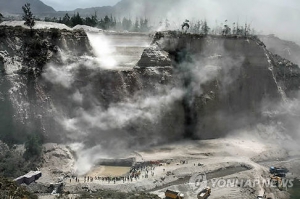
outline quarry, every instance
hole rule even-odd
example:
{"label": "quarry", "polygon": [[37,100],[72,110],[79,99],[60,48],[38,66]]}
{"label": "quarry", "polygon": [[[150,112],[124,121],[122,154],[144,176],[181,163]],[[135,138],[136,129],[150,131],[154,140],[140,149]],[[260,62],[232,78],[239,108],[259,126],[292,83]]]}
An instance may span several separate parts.
{"label": "quarry", "polygon": [[[185,33],[180,31],[161,31],[153,33],[137,33],[105,31],[82,26],[73,29],[62,27],[58,28],[48,24],[31,30],[15,22],[0,24],[0,92],[1,130],[7,133],[0,140],[11,139],[21,143],[27,132],[33,133],[42,132],[43,144],[41,150],[40,164],[34,169],[43,175],[28,185],[20,183],[26,189],[44,199],[57,198],[91,198],[100,191],[120,192],[133,195],[125,198],[165,198],[167,190],[172,190],[185,198],[199,198],[199,192],[207,186],[212,190],[207,198],[263,198],[284,199],[290,197],[290,189],[298,189],[300,169],[299,132],[298,134],[300,73],[298,65],[271,51],[258,36],[218,35],[209,35]],[[286,168],[288,172],[281,179],[287,182],[286,186],[272,185],[265,183],[272,178],[270,167]],[[13,149],[18,153],[25,153],[23,144],[16,144]],[[4,153],[9,148],[1,140],[0,147]],[[102,198],[115,198],[110,195]]]}

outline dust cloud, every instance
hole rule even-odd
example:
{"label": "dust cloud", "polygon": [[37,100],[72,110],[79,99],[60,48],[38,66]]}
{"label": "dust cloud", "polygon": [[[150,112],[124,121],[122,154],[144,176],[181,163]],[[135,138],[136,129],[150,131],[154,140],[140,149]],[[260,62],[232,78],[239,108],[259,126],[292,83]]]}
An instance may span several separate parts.
{"label": "dust cloud", "polygon": [[[156,30],[162,30],[165,25],[166,19],[168,20],[169,28],[177,30],[186,18],[192,22],[199,20],[207,20],[208,26],[212,29],[226,24],[231,27],[234,23],[238,24],[242,26],[246,23],[256,30],[256,33],[263,34],[274,34],[284,39],[300,43],[300,29],[298,25],[298,20],[300,17],[299,10],[300,6],[298,1],[294,0],[281,1],[279,0],[254,0],[250,1],[242,0],[230,0],[226,1],[220,0],[151,0],[150,4],[148,0],[143,0],[139,1],[131,1],[131,5],[128,11],[133,18],[138,17],[146,17],[151,19],[152,25],[158,29]],[[159,25],[160,22],[164,25]]]}
{"label": "dust cloud", "polygon": [[[103,106],[101,100],[94,96],[90,85],[86,86],[84,92],[79,89],[73,89],[68,99],[77,104],[71,114],[58,112],[57,122],[64,127],[71,147],[79,157],[76,164],[78,174],[85,174],[100,158],[117,158],[128,154],[137,149],[154,145],[163,140],[162,136],[153,131],[166,112],[172,110],[178,101],[185,99],[188,106],[192,104],[195,96],[203,94],[202,85],[216,78],[222,70],[222,77],[223,93],[239,74],[232,75],[232,70],[240,67],[244,61],[243,56],[237,59],[222,58],[223,64],[214,61],[215,57],[204,61],[192,56],[191,61],[185,61],[179,64],[177,69],[182,75],[183,86],[175,87],[165,86],[157,84],[158,89],[150,95],[142,92],[118,102],[112,102],[107,106]],[[179,29],[182,22],[186,19],[193,21],[206,19],[211,27],[217,26],[227,20],[227,24],[239,22],[242,26],[246,22],[259,31],[266,34],[273,33],[277,34],[283,38],[295,39],[298,31],[295,27],[295,20],[292,16],[294,12],[286,14],[282,10],[291,10],[291,7],[283,8],[279,4],[257,0],[251,2],[231,0],[226,2],[217,0],[189,0],[187,1],[159,1],[160,8],[165,8],[164,13],[159,10],[148,10],[140,3],[136,3],[132,12],[143,12],[144,17],[155,18],[154,23],[168,19],[170,25],[169,29]],[[48,65],[43,76],[48,81],[55,85],[60,85],[67,89],[73,88],[78,70],[85,68],[92,70],[115,70],[118,66],[118,62],[115,57],[116,48],[112,47],[111,42],[105,35],[97,34],[88,34],[89,39],[94,51],[96,58],[85,57],[84,61],[74,64],[63,66]],[[277,105],[268,106],[272,111],[264,109],[261,111],[286,122],[292,136],[299,137],[299,125],[294,116],[300,114],[299,101],[295,100],[279,109]],[[255,127],[242,131],[253,132],[257,127],[261,133],[265,131],[273,132],[272,123],[267,124],[263,123]],[[91,98],[89,108],[85,108],[83,103],[87,96]],[[275,126],[281,126],[284,132],[287,127],[278,121]],[[226,54],[223,48],[219,54]],[[247,121],[247,116],[239,119]],[[288,33],[287,29],[294,29]],[[274,112],[274,106],[278,108]],[[189,111],[193,108],[188,107]]]}
{"label": "dust cloud", "polygon": [[119,65],[114,57],[115,52],[116,54],[116,49],[111,45],[111,41],[108,39],[107,39],[105,35],[101,34],[91,34],[87,33],[88,37],[91,42],[90,43],[94,50],[94,52],[97,58],[96,57],[96,61],[100,64],[98,65],[104,69],[113,69],[117,67]]}
{"label": "dust cloud", "polygon": [[[64,111],[56,110],[57,117],[57,123],[63,127],[68,142],[79,158],[76,165],[78,173],[82,174],[88,171],[100,158],[116,158],[128,155],[135,150],[145,148],[165,142],[170,142],[170,137],[181,138],[184,130],[180,127],[184,121],[180,117],[182,111],[178,106],[186,96],[202,95],[201,85],[217,77],[221,70],[226,71],[237,65],[237,62],[243,61],[226,60],[228,65],[219,66],[208,60],[204,62],[194,57],[191,62],[183,62],[178,69],[181,77],[189,81],[188,85],[170,85],[156,84],[154,91],[149,93],[145,91],[138,92],[134,95],[129,97],[124,96],[119,102],[111,102],[107,105],[103,105],[101,100],[94,95],[93,83],[86,82],[85,88],[76,87],[77,76],[80,70],[84,69],[88,69],[95,73],[104,70],[115,71],[114,48],[110,49],[109,39],[101,34],[89,36],[90,42],[94,48],[96,57],[93,59],[89,57],[83,57],[82,60],[74,64],[62,66],[48,65],[43,75],[46,81],[54,85],[63,87],[68,94],[69,106],[69,110]],[[168,130],[170,125],[177,131]],[[159,72],[152,69],[144,69],[152,71],[159,74]],[[186,97],[190,101],[192,104],[193,98]],[[164,123],[165,118],[171,123]],[[88,109],[85,105],[88,99]],[[177,115],[171,115],[175,111]],[[177,121],[175,117],[179,117]],[[178,122],[176,124],[171,121]]]}

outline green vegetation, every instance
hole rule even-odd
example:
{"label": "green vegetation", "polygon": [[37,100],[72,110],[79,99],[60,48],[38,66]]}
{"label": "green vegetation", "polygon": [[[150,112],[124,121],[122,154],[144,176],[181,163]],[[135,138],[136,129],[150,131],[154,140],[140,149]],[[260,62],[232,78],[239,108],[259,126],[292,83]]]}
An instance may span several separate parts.
{"label": "green vegetation", "polygon": [[203,24],[201,28],[202,31],[204,35],[207,35],[210,29],[207,24],[206,19],[203,23]]}
{"label": "green vegetation", "polygon": [[93,27],[96,27],[105,30],[118,30],[118,31],[122,30],[138,32],[148,32],[150,29],[149,25],[149,21],[148,19],[136,18],[134,22],[130,19],[125,17],[121,20],[117,21],[115,17],[106,15],[105,17],[98,20],[97,14],[96,13],[93,15],[89,17],[82,18],[79,13],[74,14],[71,18],[67,12],[64,17],[59,19],[55,17],[51,18],[47,17],[45,19],[46,22],[52,22],[61,23],[66,25],[70,27],[73,27],[77,25],[85,25]]}
{"label": "green vegetation", "polygon": [[26,160],[39,158],[41,154],[42,150],[42,141],[40,137],[36,134],[31,134],[33,135],[29,135],[27,141],[25,142],[25,146],[26,152],[25,150],[24,156]]}
{"label": "green vegetation", "polygon": [[[35,169],[39,166],[40,158],[40,152],[41,146],[38,142],[38,144],[34,144],[34,142],[29,148],[28,145],[25,154],[23,154],[24,153],[24,149],[20,146],[19,148],[15,145],[14,145],[10,147],[2,142],[0,140],[0,176],[13,179],[20,176],[25,174],[31,170],[37,170]],[[25,159],[25,155],[26,153],[28,156],[28,160]],[[32,142],[30,139],[27,143]]]}
{"label": "green vegetation", "polygon": [[224,23],[222,23],[218,24],[217,21],[215,26],[214,27],[210,27],[207,22],[206,20],[198,20],[196,21],[194,20],[189,23],[190,29],[189,28],[189,33],[207,35],[209,34],[214,35],[233,36],[244,36],[246,37],[250,35],[255,35],[256,33],[255,29],[251,28],[251,24],[245,23],[245,25],[244,26],[238,25],[240,24],[235,22],[231,24],[233,25],[229,25],[229,23],[226,19]]}
{"label": "green vegetation", "polygon": [[24,21],[25,19],[25,23],[24,24],[30,27],[31,30],[32,28],[35,24],[34,16],[33,15],[30,8],[30,4],[28,3],[27,3],[23,6],[22,5],[22,9],[24,13],[23,18]]}
{"label": "green vegetation", "polygon": [[4,16],[0,13],[0,24],[3,20]]}
{"label": "green vegetation", "polygon": [[15,184],[15,183],[7,179],[0,176],[0,198],[3,199],[37,199],[38,197],[33,194],[29,192],[24,188]]}
{"label": "green vegetation", "polygon": [[[117,19],[111,15],[109,16],[107,15],[103,18],[98,19],[96,12],[94,15],[85,18],[81,17],[79,13],[75,13],[71,18],[67,12],[64,17],[59,19],[55,17],[53,18],[46,17],[45,21],[51,22],[62,23],[70,27],[73,27],[77,25],[85,25],[99,28],[105,30],[125,31],[134,32],[148,32],[154,29],[150,26],[149,19],[145,18],[136,18],[133,20],[130,18],[123,17],[122,19]],[[175,27],[171,27],[171,22],[167,18],[160,21],[155,26],[154,30],[158,28],[161,30],[171,30],[169,29],[177,30],[181,30],[185,33],[199,34],[206,35],[210,34],[213,35],[221,35],[228,36],[226,35],[242,36],[246,36],[255,34],[255,30],[251,28],[250,24],[246,23],[242,26],[234,22],[231,26],[227,20],[222,23],[216,23],[216,27],[209,27],[207,20],[186,20],[181,26]]]}
{"label": "green vegetation", "polygon": [[[21,142],[22,137],[23,133],[21,130],[16,127],[16,123],[14,121],[12,117],[6,117],[12,113],[13,109],[13,108],[7,96],[4,96],[4,100],[0,102],[0,112],[1,112],[0,116],[0,120],[3,125],[1,126],[0,139],[2,141],[11,146],[12,145],[15,143]],[[2,85],[5,86],[7,85]]]}
{"label": "green vegetation", "polygon": [[0,163],[0,176],[6,177],[9,178],[15,178],[20,176],[23,175],[31,170],[36,168],[36,164],[35,166],[31,161],[26,161],[24,158],[22,153],[13,150],[13,149],[9,149],[11,150],[4,153],[5,154],[0,155],[1,162]]}

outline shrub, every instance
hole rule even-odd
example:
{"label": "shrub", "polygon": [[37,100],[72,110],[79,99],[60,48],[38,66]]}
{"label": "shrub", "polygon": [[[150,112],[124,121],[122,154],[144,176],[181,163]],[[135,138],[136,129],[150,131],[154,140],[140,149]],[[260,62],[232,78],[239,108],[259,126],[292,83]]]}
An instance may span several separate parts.
{"label": "shrub", "polygon": [[24,24],[30,27],[31,30],[32,28],[35,24],[34,16],[33,15],[30,8],[30,4],[28,3],[27,3],[23,6],[22,7],[24,13],[23,18],[24,21],[25,19],[25,23]]}
{"label": "shrub", "polygon": [[26,160],[33,158],[37,158],[40,157],[42,150],[42,144],[41,139],[38,135],[34,134],[30,135],[29,134],[27,141],[25,142],[25,146],[26,152],[25,150],[24,156]]}

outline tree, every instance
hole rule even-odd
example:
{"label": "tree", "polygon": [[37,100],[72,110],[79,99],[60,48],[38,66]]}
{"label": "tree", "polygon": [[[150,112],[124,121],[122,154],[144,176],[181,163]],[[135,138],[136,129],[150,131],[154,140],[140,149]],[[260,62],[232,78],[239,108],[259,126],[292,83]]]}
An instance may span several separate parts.
{"label": "tree", "polygon": [[96,10],[94,14],[91,18],[92,22],[92,26],[95,27],[97,25],[98,21],[97,16],[97,14]]}
{"label": "tree", "polygon": [[30,8],[30,4],[28,3],[27,3],[23,6],[22,7],[24,14],[22,18],[24,18],[22,19],[26,21],[25,22],[24,24],[30,27],[31,30],[32,28],[35,24],[34,16],[33,15]]}
{"label": "tree", "polygon": [[139,32],[140,26],[139,25],[139,21],[137,17],[134,25],[134,32]]}
{"label": "tree", "polygon": [[4,16],[0,13],[0,24],[3,20]]}
{"label": "tree", "polygon": [[142,19],[141,17],[140,22],[140,31],[143,32],[148,32],[149,30],[148,24],[148,20],[146,19]]}
{"label": "tree", "polygon": [[202,22],[198,20],[194,25],[193,23],[192,32],[198,34],[200,33],[200,30]]}
{"label": "tree", "polygon": [[26,142],[25,143],[25,148],[26,150],[24,154],[25,159],[27,160],[33,157],[39,157],[41,155],[42,149],[42,142],[40,136],[39,136],[36,134],[32,134],[30,135],[29,135]]}
{"label": "tree", "polygon": [[203,35],[207,35],[209,31],[210,28],[208,27],[206,19],[203,24],[201,30],[202,28],[202,32],[205,34]]}
{"label": "tree", "polygon": [[144,21],[143,26],[143,30],[144,32],[148,32],[150,29],[150,27],[148,25],[149,22],[148,19],[145,18]]}
{"label": "tree", "polygon": [[107,15],[104,17],[103,24],[104,22],[103,26],[104,28],[102,29],[108,30],[110,26],[111,22],[111,20]]}
{"label": "tree", "polygon": [[77,12],[76,16],[75,13],[71,19],[72,24],[72,28],[73,27],[77,25],[83,25],[84,23],[83,24],[83,19],[81,17],[78,12]]}
{"label": "tree", "polygon": [[166,19],[165,22],[165,29],[168,30],[170,26],[170,23],[168,19]]}
{"label": "tree", "polygon": [[122,21],[122,24],[123,30],[127,30],[128,31],[132,29],[132,23],[131,19],[128,19],[124,17]]}
{"label": "tree", "polygon": [[224,29],[222,31],[222,35],[226,35],[225,36],[230,34],[231,33],[231,29],[228,25],[224,25]]}
{"label": "tree", "polygon": [[71,26],[71,20],[69,19],[71,19],[69,15],[67,14],[69,13],[66,13],[62,20],[62,23],[68,26]]}

